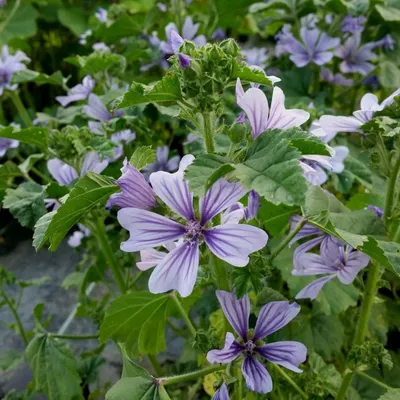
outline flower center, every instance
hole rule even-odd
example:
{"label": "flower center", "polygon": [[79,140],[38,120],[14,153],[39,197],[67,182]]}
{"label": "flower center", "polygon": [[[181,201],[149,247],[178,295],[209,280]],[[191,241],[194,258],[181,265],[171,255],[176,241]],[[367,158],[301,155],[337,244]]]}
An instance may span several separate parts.
{"label": "flower center", "polygon": [[188,221],[186,225],[186,235],[189,240],[199,240],[202,236],[202,226],[201,226],[199,221],[193,220],[192,221]]}
{"label": "flower center", "polygon": [[255,348],[256,348],[256,344],[251,340],[248,340],[244,345],[244,351],[245,355],[251,357],[253,353]]}

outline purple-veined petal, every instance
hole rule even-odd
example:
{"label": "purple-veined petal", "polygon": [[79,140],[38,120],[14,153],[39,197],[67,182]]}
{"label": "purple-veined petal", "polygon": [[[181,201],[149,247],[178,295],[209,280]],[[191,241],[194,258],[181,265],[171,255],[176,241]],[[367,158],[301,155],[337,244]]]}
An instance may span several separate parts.
{"label": "purple-veined petal", "polygon": [[245,341],[247,340],[247,336],[249,327],[250,305],[249,299],[247,295],[241,298],[242,299],[237,299],[234,293],[226,292],[228,291],[217,290],[216,294],[222,309],[226,317],[231,325],[239,336]]}
{"label": "purple-veined petal", "polygon": [[315,64],[322,66],[322,65],[326,64],[331,61],[334,55],[334,53],[330,51],[325,51],[321,52],[317,52],[314,56],[313,60]]}
{"label": "purple-veined petal", "polygon": [[294,269],[297,271],[302,271],[307,267],[302,264],[302,255],[308,251],[312,249],[322,242],[324,238],[324,236],[320,236],[303,243],[296,248],[293,254],[293,259]]}
{"label": "purple-veined petal", "polygon": [[309,54],[304,50],[301,51],[301,52],[290,55],[290,57],[289,57],[298,68],[304,67],[306,65],[311,61]]}
{"label": "purple-veined petal", "polygon": [[235,92],[236,96],[236,102],[238,103],[239,100],[244,96],[245,92],[241,83],[241,82],[240,78],[237,78],[236,84],[236,88]]}
{"label": "purple-veined petal", "polygon": [[129,231],[130,236],[129,240],[121,243],[121,251],[132,252],[162,245],[167,242],[179,239],[181,237],[185,234],[186,230],[184,226],[161,215],[145,210],[134,208],[123,208],[118,213],[118,220],[121,226]]}
{"label": "purple-veined petal", "polygon": [[231,183],[222,178],[221,178],[211,186],[203,198],[200,199],[200,206],[201,224],[204,225],[212,219],[216,215],[233,205],[245,195],[246,191],[240,183]]}
{"label": "purple-veined petal", "polygon": [[363,96],[361,100],[360,105],[362,111],[376,111],[381,109],[377,96],[373,94],[369,93],[368,93]]}
{"label": "purple-veined petal", "polygon": [[327,134],[334,134],[340,132],[359,132],[362,124],[363,123],[354,117],[338,116],[333,116],[325,115],[320,118],[320,122],[322,127]]}
{"label": "purple-veined petal", "polygon": [[228,332],[225,338],[224,348],[220,350],[212,350],[207,353],[207,359],[209,362],[214,364],[219,363],[225,364],[230,362],[236,359],[240,354],[242,347],[236,342],[234,337],[232,333]]}
{"label": "purple-veined petal", "polygon": [[245,210],[244,206],[239,203],[241,207],[233,209],[231,209],[235,206],[231,207],[230,207],[221,214],[221,224],[238,224],[245,216]]}
{"label": "purple-veined petal", "polygon": [[382,109],[392,104],[393,103],[396,96],[400,96],[400,88],[395,91],[389,96],[384,100],[381,103]]}
{"label": "purple-veined petal", "polygon": [[156,250],[152,248],[148,248],[150,249],[145,249],[140,251],[140,255],[141,261],[136,263],[136,265],[141,271],[145,271],[153,267],[154,267],[162,261],[167,255],[167,253]]}
{"label": "purple-veined petal", "polygon": [[307,354],[307,349],[302,343],[295,341],[279,341],[281,342],[272,343],[261,346],[256,348],[256,352],[269,361],[287,368],[292,371],[299,373],[303,371],[297,367],[306,360]]}
{"label": "purple-veined petal", "polygon": [[50,173],[55,180],[59,183],[63,185],[67,185],[71,183],[79,177],[75,169],[71,166],[58,159],[50,159],[47,163],[47,167]]}
{"label": "purple-veined petal", "polygon": [[174,53],[178,52],[180,47],[181,47],[184,42],[184,40],[176,31],[172,30],[170,34],[169,39],[171,46],[174,52]]}
{"label": "purple-veined petal", "polygon": [[217,390],[212,398],[212,400],[229,400],[229,393],[227,387],[225,383],[224,382],[218,390]]}
{"label": "purple-veined petal", "polygon": [[327,50],[336,48],[340,43],[340,39],[328,36],[325,32],[321,33],[317,48],[319,52],[322,52]]}
{"label": "purple-veined petal", "polygon": [[308,29],[304,27],[300,29],[300,35],[307,49],[311,50],[312,51],[314,50],[318,41],[320,32],[317,28],[313,29]]}
{"label": "purple-veined petal", "polygon": [[305,287],[296,295],[295,299],[305,299],[307,298],[313,300],[317,297],[320,291],[325,284],[327,282],[335,278],[337,274],[331,274],[324,277],[315,280]]}
{"label": "purple-veined petal", "polygon": [[111,113],[108,111],[106,107],[102,102],[99,97],[93,94],[90,94],[88,100],[88,104],[83,107],[84,110],[88,116],[97,120],[106,122],[110,120],[112,117]]}
{"label": "purple-veined petal", "polygon": [[330,163],[332,167],[332,172],[337,173],[337,174],[342,173],[345,167],[344,163],[344,159],[349,155],[349,151],[348,147],[344,146],[336,146],[332,148],[335,152],[335,153],[332,158],[331,157]]}
{"label": "purple-veined petal", "polygon": [[[289,247],[290,247],[297,241],[306,237],[307,237],[315,235],[320,235],[323,233],[319,229],[314,226],[310,224],[306,223],[302,228],[289,243]],[[294,230],[298,224],[299,224],[303,217],[299,215],[294,215],[290,217],[290,231]]]}
{"label": "purple-veined petal", "polygon": [[192,40],[196,34],[198,30],[199,26],[199,23],[194,24],[192,18],[189,16],[187,16],[184,22],[182,29],[182,34],[184,39],[188,40]]}
{"label": "purple-veined petal", "polygon": [[326,264],[323,259],[319,254],[309,253],[302,253],[299,257],[299,263],[304,267],[302,270],[294,269],[293,268],[292,275],[297,276],[305,276],[322,274],[331,273],[335,273],[337,269],[333,267],[334,264]]}
{"label": "purple-veined petal", "polygon": [[214,254],[219,258],[235,266],[244,266],[249,263],[249,254],[264,248],[268,240],[268,236],[266,232],[253,226],[241,224],[224,224],[203,231],[204,238],[207,245]]}
{"label": "purple-veined petal", "polygon": [[283,91],[278,87],[274,87],[273,92],[270,112],[266,128],[270,129],[275,128],[286,129],[292,127],[297,127],[301,125],[309,119],[310,115],[309,113],[303,110],[297,109],[287,110],[284,105],[285,101],[285,97]]}
{"label": "purple-veined petal", "polygon": [[107,159],[101,161],[98,153],[94,151],[90,151],[92,152],[87,153],[83,160],[82,166],[81,169],[81,176],[85,175],[88,171],[91,171],[100,174],[108,165],[108,160],[105,160]]}
{"label": "purple-veined petal", "polygon": [[302,155],[302,159],[313,161],[317,163],[323,167],[329,170],[333,169],[332,168],[330,161],[332,157],[328,156],[314,154],[312,155]]}
{"label": "purple-veined petal", "polygon": [[300,311],[300,306],[296,303],[291,304],[286,301],[277,301],[268,303],[262,307],[258,317],[254,333],[253,341],[256,342],[286,326],[291,320],[295,318]]}
{"label": "purple-veined petal", "polygon": [[184,169],[189,161],[192,162],[194,158],[187,158],[188,156],[182,158],[178,172],[172,174],[167,172],[161,171],[150,174],[150,182],[154,191],[163,201],[167,205],[178,214],[187,220],[194,220],[195,218],[193,206],[193,194],[189,192],[188,184],[184,179]]}
{"label": "purple-veined petal", "polygon": [[321,257],[325,265],[333,266],[336,262],[340,256],[340,248],[344,246],[344,243],[332,236],[326,235],[321,243],[320,250]]}
{"label": "purple-veined petal", "polygon": [[166,166],[168,171],[173,172],[171,171],[175,171],[178,169],[180,158],[179,156],[174,156],[169,160],[167,161]]}
{"label": "purple-veined petal", "polygon": [[247,388],[253,391],[264,394],[271,392],[273,386],[271,377],[264,365],[257,360],[251,357],[246,357],[243,362],[242,367],[242,372],[245,379]]}
{"label": "purple-veined petal", "polygon": [[182,53],[179,53],[178,55],[178,59],[181,67],[184,69],[191,66],[192,58],[189,56]]}
{"label": "purple-veined petal", "polygon": [[347,257],[345,257],[345,266],[338,271],[337,275],[339,280],[344,284],[349,284],[353,282],[359,272],[369,264],[370,258],[363,253],[359,251],[353,250],[346,245],[345,253],[347,253]]}
{"label": "purple-veined petal", "polygon": [[182,297],[188,297],[192,292],[196,281],[199,262],[199,247],[197,241],[185,241],[169,253],[155,268],[149,280],[149,289],[151,293],[163,293],[172,290],[177,290]]}
{"label": "purple-veined petal", "polygon": [[268,112],[269,108],[268,101],[264,93],[260,89],[256,88],[251,88],[245,92],[243,96],[239,99],[237,101],[238,106],[243,109],[247,116],[250,122],[252,129],[252,137],[255,138],[259,136],[266,128],[268,117]]}

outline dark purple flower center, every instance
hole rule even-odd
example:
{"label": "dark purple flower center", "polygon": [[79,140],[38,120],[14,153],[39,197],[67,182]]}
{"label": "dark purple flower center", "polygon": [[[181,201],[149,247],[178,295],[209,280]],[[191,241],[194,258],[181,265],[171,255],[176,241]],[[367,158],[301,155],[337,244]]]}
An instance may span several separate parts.
{"label": "dark purple flower center", "polygon": [[5,69],[1,68],[0,71],[0,85],[8,84],[10,81],[10,72]]}
{"label": "dark purple flower center", "polygon": [[253,355],[254,350],[256,347],[256,345],[252,340],[248,340],[244,345],[244,350],[245,355],[249,357]]}
{"label": "dark purple flower center", "polygon": [[199,221],[193,220],[192,221],[188,221],[186,225],[186,234],[189,240],[199,240],[202,236],[202,227]]}

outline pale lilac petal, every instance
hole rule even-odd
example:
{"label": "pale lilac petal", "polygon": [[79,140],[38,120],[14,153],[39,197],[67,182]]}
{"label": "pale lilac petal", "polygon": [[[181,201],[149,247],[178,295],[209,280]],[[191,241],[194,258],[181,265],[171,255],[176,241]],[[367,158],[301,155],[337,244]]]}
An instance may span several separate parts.
{"label": "pale lilac petal", "polygon": [[249,254],[264,248],[268,240],[268,236],[265,231],[250,225],[224,224],[203,231],[205,241],[210,250],[219,258],[235,266],[244,266],[249,263]]}
{"label": "pale lilac petal", "polygon": [[245,92],[241,83],[241,82],[240,78],[237,78],[236,84],[236,88],[235,92],[236,96],[236,102],[238,103],[239,100],[244,96]]}
{"label": "pale lilac petal", "polygon": [[199,262],[199,247],[197,241],[185,241],[184,243],[177,247],[169,253],[165,257],[156,267],[150,277],[149,282],[149,289],[151,293],[163,293],[172,290],[176,290],[183,297],[189,296],[192,292],[196,281]]}
{"label": "pale lilac petal", "polygon": [[218,390],[217,390],[212,398],[212,400],[229,400],[229,393],[227,387],[225,383],[224,382]]}
{"label": "pale lilac petal", "polygon": [[305,51],[304,51],[300,53],[291,54],[289,58],[293,61],[298,68],[304,67],[306,65],[311,61],[309,54]]}
{"label": "pale lilac petal", "polygon": [[188,40],[192,40],[196,34],[198,30],[199,26],[199,23],[195,24],[193,22],[192,18],[189,16],[187,16],[184,22],[182,29],[182,34],[184,39]]}
{"label": "pale lilac petal", "polygon": [[307,348],[301,343],[294,341],[279,341],[281,342],[272,343],[261,346],[256,348],[257,353],[269,361],[282,366],[294,372],[299,373],[303,371],[297,367],[306,360],[307,354]]}
{"label": "pale lilac petal", "polygon": [[222,178],[221,178],[211,186],[203,198],[200,199],[200,206],[201,224],[204,225],[212,219],[216,215],[233,205],[245,195],[246,191],[240,183],[231,183]]}
{"label": "pale lilac petal", "polygon": [[151,268],[156,266],[158,264],[166,257],[167,253],[163,252],[150,248],[148,249],[142,250],[140,251],[140,255],[141,261],[136,263],[136,265],[141,271],[145,271]]}
{"label": "pale lilac petal", "polygon": [[104,136],[106,135],[106,132],[103,126],[103,124],[102,122],[94,121],[89,121],[88,125],[91,132],[97,135]]}
{"label": "pale lilac petal", "polygon": [[340,248],[343,247],[343,243],[337,239],[332,236],[326,235],[321,243],[320,250],[321,257],[323,261],[322,262],[326,265],[333,266],[339,258],[341,254]]}
{"label": "pale lilac petal", "polygon": [[301,159],[313,161],[317,163],[321,166],[329,170],[332,170],[331,159],[333,157],[320,155],[312,154],[314,155],[302,155]]}
{"label": "pale lilac petal", "polygon": [[237,299],[234,293],[226,292],[228,291],[217,290],[216,294],[222,309],[226,317],[231,325],[239,336],[245,341],[247,341],[248,330],[249,328],[250,304],[249,299],[247,295],[241,298],[242,299]]}
{"label": "pale lilac petal", "polygon": [[193,39],[192,40],[195,44],[198,47],[202,47],[206,45],[207,44],[207,40],[205,36],[203,35],[199,35]]}
{"label": "pale lilac petal", "polygon": [[67,242],[70,247],[75,248],[79,246],[80,246],[82,240],[85,236],[86,235],[82,232],[78,230],[79,231],[76,231],[69,237]]}
{"label": "pale lilac petal", "polygon": [[360,132],[360,128],[363,123],[357,119],[353,117],[324,115],[320,119],[321,126],[326,133],[330,135],[330,134],[334,134],[340,132]]}
{"label": "pale lilac petal", "polygon": [[344,146],[335,146],[333,148],[335,152],[334,156],[331,158],[330,163],[332,167],[332,172],[339,174],[343,172],[345,167],[344,163],[344,159],[349,155],[349,151],[348,147]]}
{"label": "pale lilac petal", "polygon": [[145,210],[134,208],[123,208],[118,213],[118,220],[121,226],[129,231],[130,235],[129,240],[121,243],[121,250],[128,252],[132,252],[162,245],[167,242],[173,240],[177,240],[185,234],[186,230],[184,226],[158,214]]}
{"label": "pale lilac petal", "polygon": [[370,258],[362,252],[358,251],[349,250],[348,246],[345,251],[348,253],[348,257],[343,268],[339,269],[338,274],[338,279],[344,284],[349,284],[353,282],[359,272],[369,264]]}
{"label": "pale lilac petal", "polygon": [[334,55],[334,53],[329,51],[326,51],[322,52],[317,52],[314,57],[313,61],[318,65],[323,65],[331,61]]}
{"label": "pale lilac petal", "polygon": [[221,214],[221,224],[238,224],[244,217],[245,219],[245,210],[242,204],[240,208],[231,211],[230,208],[225,211]]}
{"label": "pale lilac petal", "polygon": [[393,104],[395,97],[400,96],[400,88],[395,91],[389,96],[384,100],[381,103],[381,105],[382,109],[392,104]]}
{"label": "pale lilac petal", "polygon": [[188,182],[184,180],[184,167],[186,167],[188,161],[192,162],[194,158],[187,158],[188,156],[182,158],[178,172],[172,174],[164,171],[160,171],[150,174],[150,182],[154,191],[162,201],[178,214],[187,220],[194,220],[195,218],[193,206],[193,194],[189,192]]}
{"label": "pale lilac petal", "polygon": [[[312,236],[315,235],[321,235],[322,231],[317,228],[313,225],[306,223],[302,228],[299,233],[297,233],[294,237],[289,243],[289,247],[290,247],[297,241],[306,237]],[[303,218],[299,215],[294,215],[290,217],[290,231],[294,230]]]}
{"label": "pale lilac petal", "polygon": [[93,94],[90,94],[88,100],[88,104],[83,107],[84,110],[88,116],[97,120],[106,122],[110,120],[112,117],[111,113],[108,111],[106,107],[102,102],[99,97]]}
{"label": "pale lilac petal", "polygon": [[370,93],[366,93],[362,98],[360,104],[362,112],[363,111],[375,111],[381,109],[377,96],[373,94]]}
{"label": "pale lilac petal", "polygon": [[285,129],[292,127],[297,127],[301,125],[309,119],[310,115],[309,113],[303,110],[297,109],[287,110],[284,105],[285,101],[285,97],[283,91],[278,87],[274,87],[272,98],[271,107],[267,124],[266,128],[270,129],[274,128]]}
{"label": "pale lilac petal", "polygon": [[242,372],[245,379],[246,383],[248,389],[260,393],[265,394],[271,392],[273,386],[271,377],[264,365],[257,360],[251,357],[246,357],[243,362],[242,367]]}
{"label": "pale lilac petal", "polygon": [[181,47],[184,42],[184,40],[177,32],[173,30],[170,34],[169,39],[171,46],[174,52],[174,53],[178,52],[180,47]]}
{"label": "pale lilac petal", "polygon": [[192,58],[191,57],[186,55],[182,53],[179,53],[178,55],[178,59],[181,67],[184,69],[191,66],[192,60]]}
{"label": "pale lilac petal", "polygon": [[260,197],[259,195],[256,191],[252,190],[249,192],[248,201],[248,205],[245,210],[245,214],[246,220],[250,220],[257,217],[258,211],[260,207]]}
{"label": "pale lilac petal", "polygon": [[312,51],[315,48],[319,38],[319,33],[321,32],[317,29],[308,29],[304,27],[300,29],[300,35],[306,47]]}
{"label": "pale lilac petal", "polygon": [[325,284],[327,282],[335,278],[337,274],[332,274],[321,278],[317,279],[308,285],[304,288],[296,295],[295,299],[305,299],[307,298],[313,300],[317,297],[320,291]]}
{"label": "pale lilac petal", "polygon": [[297,276],[306,276],[324,274],[330,273],[334,273],[338,270],[332,266],[335,264],[326,264],[323,258],[319,254],[309,253],[302,253],[299,258],[301,265],[305,267],[300,270],[293,269],[292,275]]}
{"label": "pale lilac petal", "polygon": [[294,269],[297,271],[302,271],[307,267],[302,264],[302,255],[308,251],[312,249],[322,242],[324,238],[324,236],[320,236],[299,245],[295,250],[293,254],[293,259]]}
{"label": "pale lilac petal", "polygon": [[98,153],[94,151],[87,153],[83,160],[83,161],[81,169],[81,176],[85,175],[88,171],[91,171],[99,174],[107,167],[109,162],[105,159],[101,161]]}
{"label": "pale lilac petal", "polygon": [[67,185],[71,183],[79,177],[75,169],[71,166],[58,159],[50,159],[47,163],[48,170],[54,179],[59,183],[63,185]]}
{"label": "pale lilac petal", "polygon": [[245,92],[245,93],[237,102],[238,106],[244,110],[250,122],[252,129],[252,137],[255,138],[259,136],[266,128],[268,117],[268,111],[269,107],[267,99],[264,93],[260,89],[256,88],[251,88]]}
{"label": "pale lilac petal", "polygon": [[336,48],[340,43],[340,39],[328,36],[326,33],[321,33],[320,39],[317,47],[319,52],[323,52],[327,50]]}
{"label": "pale lilac petal", "polygon": [[180,156],[173,156],[166,164],[167,170],[170,171],[175,171],[178,169],[180,158]]}
{"label": "pale lilac petal", "polygon": [[266,304],[262,307],[258,317],[254,333],[253,341],[255,342],[264,338],[284,327],[295,318],[300,311],[300,306],[296,303],[291,304],[287,301],[274,301]]}
{"label": "pale lilac petal", "polygon": [[207,361],[214,364],[219,363],[223,364],[228,363],[236,359],[240,354],[242,347],[236,342],[234,337],[232,333],[228,332],[225,338],[224,348],[220,350],[212,350],[207,353]]}

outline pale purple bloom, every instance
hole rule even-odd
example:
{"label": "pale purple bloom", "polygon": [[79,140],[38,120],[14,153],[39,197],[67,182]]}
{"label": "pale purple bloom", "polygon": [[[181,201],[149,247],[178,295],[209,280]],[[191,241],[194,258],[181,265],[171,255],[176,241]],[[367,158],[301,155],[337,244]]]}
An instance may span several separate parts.
{"label": "pale purple bloom", "polygon": [[219,28],[212,34],[211,39],[216,40],[222,40],[226,38],[226,35],[223,29],[221,28]]}
{"label": "pale purple bloom", "polygon": [[11,139],[5,138],[0,137],[0,157],[3,157],[6,153],[8,149],[13,148],[17,148],[19,145],[19,141]]}
{"label": "pale purple bloom", "polygon": [[132,131],[128,129],[126,129],[117,132],[111,135],[110,140],[117,145],[114,149],[114,155],[111,159],[110,161],[114,161],[120,158],[123,154],[123,143],[128,144],[132,142],[136,138],[136,134],[135,131]]}
{"label": "pale purple bloom", "polygon": [[293,320],[300,311],[300,306],[296,303],[290,304],[286,301],[276,301],[265,304],[260,311],[253,334],[249,330],[250,302],[247,295],[238,300],[234,294],[224,291],[218,290],[216,294],[226,318],[239,337],[237,340],[231,332],[226,333],[224,348],[220,350],[212,350],[207,353],[207,360],[211,363],[230,363],[239,357],[243,357],[242,371],[248,389],[254,391],[265,394],[271,392],[273,385],[271,377],[261,360],[265,360],[282,366],[294,372],[302,373],[298,366],[306,360],[307,348],[301,343],[294,341],[283,341],[265,344],[261,340],[281,329]]}
{"label": "pale purple bloom", "polygon": [[190,144],[199,140],[200,139],[199,136],[195,135],[191,133],[189,133],[187,137],[185,142],[182,144],[186,145]]}
{"label": "pale purple bloom", "polygon": [[9,53],[9,49],[7,45],[2,46],[2,52],[0,56],[0,96],[2,95],[5,89],[11,90],[15,90],[18,86],[17,84],[12,85],[11,83],[12,77],[14,73],[26,69],[24,62],[29,62],[30,60],[23,51],[18,51],[12,55]]}
{"label": "pale purple bloom", "polygon": [[373,211],[376,215],[377,217],[382,218],[384,213],[383,209],[380,208],[376,206],[372,205],[368,205],[365,209],[367,209]]}
{"label": "pale purple bloom", "polygon": [[106,23],[108,19],[108,11],[103,8],[99,7],[97,10],[97,13],[96,11],[95,16],[98,20],[99,21],[103,23]]}
{"label": "pale purple bloom", "polygon": [[275,38],[277,42],[275,49],[275,53],[277,57],[279,57],[283,54],[287,54],[290,53],[290,49],[294,46],[295,46],[297,41],[294,37],[291,31],[291,25],[287,24],[285,24],[282,28],[280,32],[276,34]]}
{"label": "pale purple bloom", "polygon": [[247,64],[251,66],[257,66],[263,68],[265,67],[265,64],[269,57],[268,49],[264,48],[260,48],[254,47],[255,48],[246,49],[242,49],[241,52],[244,57]]}
{"label": "pale purple bloom", "polygon": [[391,35],[389,34],[387,34],[380,40],[376,42],[375,43],[375,47],[382,46],[386,50],[394,50],[395,46],[395,42]]}
{"label": "pale purple bloom", "polygon": [[92,34],[92,30],[88,29],[90,30],[87,30],[83,33],[80,35],[79,43],[82,45],[86,45],[87,43],[87,38],[91,36]]}
{"label": "pale purple bloom", "polygon": [[5,6],[7,4],[7,0],[0,0],[0,6],[1,8]]}
{"label": "pale purple bloom", "polygon": [[218,180],[207,192],[199,202],[200,219],[196,219],[193,203],[193,194],[189,192],[188,183],[184,179],[184,172],[186,168],[195,158],[191,155],[187,155],[181,160],[178,172],[172,174],[167,172],[161,171],[151,174],[150,182],[156,195],[177,214],[187,222],[182,224],[155,213],[135,208],[124,208],[118,212],[118,220],[122,226],[130,232],[129,240],[121,243],[121,251],[132,252],[159,246],[171,241],[182,240],[181,244],[173,250],[156,266],[149,280],[149,290],[153,293],[160,293],[175,289],[184,297],[188,296],[192,291],[196,280],[200,254],[199,249],[200,244],[204,242],[213,254],[231,264],[235,266],[246,266],[249,261],[249,254],[259,250],[265,246],[269,236],[261,229],[248,225],[228,224],[211,227],[207,226],[212,218],[239,200],[246,192],[239,183],[230,183],[223,179]]}
{"label": "pale purple bloom", "polygon": [[316,27],[317,22],[317,18],[316,14],[308,14],[300,19],[301,27],[308,29],[315,29]]}
{"label": "pale purple bloom", "polygon": [[249,192],[248,201],[248,205],[245,209],[245,217],[247,221],[257,217],[258,211],[260,207],[260,197],[259,195],[256,191],[252,190]]}
{"label": "pale purple bloom", "polygon": [[167,6],[163,3],[159,2],[156,4],[159,9],[162,12],[166,12],[167,10]]}
{"label": "pale purple bloom", "polygon": [[353,112],[353,116],[335,116],[325,115],[320,118],[321,128],[329,135],[333,135],[339,132],[361,132],[361,126],[374,118],[375,112],[380,111],[394,102],[395,97],[400,95],[400,89],[398,89],[380,103],[376,95],[369,93],[363,96],[360,104],[361,110]]}
{"label": "pale purple bloom", "polygon": [[92,49],[95,51],[102,51],[107,52],[111,51],[110,47],[105,44],[106,43],[100,42],[96,42],[98,43],[93,44]]}
{"label": "pale purple bloom", "polygon": [[113,118],[113,116],[97,95],[93,94],[90,94],[88,100],[88,104],[83,107],[83,109],[88,116],[99,121],[103,122],[107,122]]}
{"label": "pale purple bloom", "polygon": [[323,65],[331,61],[334,54],[332,49],[339,45],[341,39],[330,37],[325,33],[316,28],[312,29],[301,28],[300,34],[302,42],[292,38],[286,46],[286,50],[290,55],[290,59],[295,63],[297,67],[303,67],[311,62],[312,62],[318,65]]}
{"label": "pale purple bloom", "polygon": [[101,160],[99,154],[94,151],[87,153],[82,162],[82,163],[79,175],[75,168],[57,158],[52,159],[48,160],[47,165],[48,169],[50,173],[56,181],[62,185],[68,185],[80,176],[83,177],[88,171],[92,171],[99,174],[106,168],[108,164],[108,160]]}
{"label": "pale purple bloom", "polygon": [[145,173],[150,173],[160,171],[165,171],[172,172],[178,169],[180,157],[179,156],[175,156],[169,159],[169,146],[162,146],[157,148],[156,155],[156,160],[154,163],[147,165],[144,169]]}
{"label": "pale purple bloom", "polygon": [[282,90],[278,87],[274,87],[271,104],[271,108],[269,108],[268,100],[263,92],[257,88],[250,88],[245,93],[238,77],[236,87],[236,97],[238,106],[244,110],[250,123],[252,130],[252,137],[255,139],[263,132],[268,129],[275,129],[273,128],[284,129],[300,126],[309,119],[310,114],[304,110],[298,109],[287,110],[284,105],[285,97]]}
{"label": "pale purple bloom", "polygon": [[257,192],[251,189],[248,196],[248,206],[244,207],[242,203],[238,202],[234,204],[228,208],[223,212],[221,216],[221,220],[222,224],[231,223],[239,223],[242,219],[246,219],[248,221],[257,217],[258,211],[260,207],[260,198]]}
{"label": "pale purple bloom", "polygon": [[353,17],[351,15],[347,15],[343,20],[341,24],[341,31],[344,33],[348,32],[353,34],[362,33],[364,29],[364,25],[367,20],[368,19],[363,16]]}
{"label": "pale purple bloom", "polygon": [[354,34],[347,39],[344,44],[338,47],[335,52],[335,55],[343,60],[340,65],[341,72],[346,73],[355,73],[357,72],[363,75],[367,75],[374,70],[375,66],[370,61],[376,60],[377,56],[372,51],[376,46],[375,42],[371,42],[360,46],[361,40],[361,34]]}
{"label": "pale purple bloom", "polygon": [[[182,30],[181,35],[179,35],[179,31],[174,23],[170,23],[165,27],[165,31],[167,40],[160,43],[160,48],[164,54],[171,55],[177,52],[179,48],[182,43],[178,44],[177,40],[177,36],[181,37],[181,39],[190,41],[194,42],[198,46],[203,46],[207,43],[205,36],[203,35],[196,36],[199,26],[199,24],[194,24],[192,19],[189,15],[185,20]],[[173,31],[176,34],[172,34]]]}
{"label": "pale purple bloom", "polygon": [[132,207],[138,209],[148,210],[156,205],[156,199],[153,190],[144,177],[141,172],[134,167],[125,158],[124,162],[122,170],[121,168],[122,176],[115,182],[120,186],[121,192],[117,193],[111,195],[107,203],[107,209],[115,206],[122,208]]}
{"label": "pale purple bloom", "polygon": [[301,299],[306,298],[315,299],[324,285],[329,281],[337,277],[341,283],[348,285],[352,283],[361,269],[365,268],[369,263],[369,257],[360,251],[355,250],[351,247],[339,242],[331,242],[328,246],[321,245],[320,254],[308,253],[301,253],[300,258],[301,268],[292,270],[292,275],[299,276],[326,275],[309,284],[296,295],[296,299]]}
{"label": "pale purple bloom", "polygon": [[183,69],[184,69],[191,66],[192,59],[191,58],[191,57],[186,55],[182,53],[179,53],[178,55],[178,59],[180,64],[182,68]]}
{"label": "pale purple bloom", "polygon": [[81,224],[78,224],[79,230],[74,231],[72,235],[68,238],[68,242],[67,242],[69,246],[75,248],[81,245],[81,241],[85,238],[90,236],[91,235],[91,231],[85,226]]}
{"label": "pale purple bloom", "polygon": [[92,92],[95,85],[95,80],[89,76],[85,76],[81,84],[75,86],[69,90],[67,96],[59,96],[55,99],[64,107],[73,102],[86,99]]}
{"label": "pale purple bloom", "polygon": [[216,391],[212,399],[213,400],[229,400],[229,393],[227,387],[225,383],[223,383],[220,388]]}
{"label": "pale purple bloom", "polygon": [[328,82],[334,85],[341,86],[352,86],[354,82],[354,80],[353,79],[349,79],[345,77],[341,74],[340,73],[334,74],[327,68],[322,68],[321,71],[321,80],[325,82]]}

